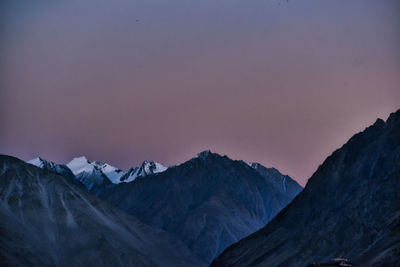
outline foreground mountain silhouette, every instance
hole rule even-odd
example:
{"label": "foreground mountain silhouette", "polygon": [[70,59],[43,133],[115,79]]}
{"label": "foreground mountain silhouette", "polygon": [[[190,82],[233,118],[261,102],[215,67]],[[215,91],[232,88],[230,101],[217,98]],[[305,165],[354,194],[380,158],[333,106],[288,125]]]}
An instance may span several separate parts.
{"label": "foreground mountain silhouette", "polygon": [[[121,183],[115,184],[110,182],[100,168],[92,168],[93,164],[82,158],[76,159],[79,163],[80,168],[89,171],[78,173],[76,177],[68,180],[82,183],[86,189],[120,209],[138,218],[150,226],[164,230],[183,242],[202,260],[209,263],[226,247],[261,228],[268,222],[298,194],[302,189],[296,182],[289,177],[272,168],[268,168],[256,163],[249,164],[242,161],[236,161],[209,151],[203,151],[194,158],[180,165],[166,168],[158,163],[145,162],[141,167],[131,169],[120,178]],[[53,163],[36,164],[53,171],[65,169]],[[129,177],[144,173],[133,180]]]}
{"label": "foreground mountain silhouette", "polygon": [[400,266],[400,111],[391,114],[386,122],[380,119],[364,131],[354,136],[342,147],[329,156],[313,175],[302,192],[265,227],[228,248],[210,266],[304,266],[314,262],[318,263],[329,262],[333,257],[341,256],[350,260],[360,266]]}
{"label": "foreground mountain silhouette", "polygon": [[[0,156],[0,266],[193,266],[205,266],[190,251],[184,244],[163,231],[144,224],[137,219],[125,213],[72,184],[64,177],[8,156]],[[66,169],[53,165],[48,167],[67,173]]]}

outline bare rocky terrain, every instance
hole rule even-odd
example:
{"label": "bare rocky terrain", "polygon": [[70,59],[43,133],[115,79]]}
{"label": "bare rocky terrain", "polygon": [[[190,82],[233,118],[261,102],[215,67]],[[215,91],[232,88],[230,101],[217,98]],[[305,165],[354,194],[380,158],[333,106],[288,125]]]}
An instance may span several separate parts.
{"label": "bare rocky terrain", "polygon": [[7,156],[0,156],[0,266],[205,266],[182,242],[177,240],[164,231],[147,226],[134,217],[125,213],[72,184],[63,177],[51,171],[44,170],[15,158]]}
{"label": "bare rocky terrain", "polygon": [[343,256],[359,266],[398,266],[400,257],[400,110],[391,114],[386,122],[380,119],[364,131],[354,136],[342,147],[329,156],[313,175],[302,192],[264,228],[228,248],[210,266],[305,266],[310,263],[329,262],[333,257]]}

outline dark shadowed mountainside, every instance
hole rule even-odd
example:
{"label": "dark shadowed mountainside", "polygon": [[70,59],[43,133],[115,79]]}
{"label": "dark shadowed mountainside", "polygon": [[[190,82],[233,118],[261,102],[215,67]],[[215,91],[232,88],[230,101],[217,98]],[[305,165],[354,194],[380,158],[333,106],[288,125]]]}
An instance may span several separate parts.
{"label": "dark shadowed mountainside", "polygon": [[249,165],[253,168],[266,179],[274,185],[276,189],[277,190],[283,194],[289,196],[296,196],[302,189],[297,182],[292,179],[287,175],[282,175],[277,169],[273,168],[268,168],[258,163],[249,163]]}
{"label": "dark shadowed mountainside", "polygon": [[386,122],[378,118],[375,124],[353,137],[342,147],[329,156],[313,175],[304,190],[264,228],[228,248],[213,262],[212,266],[304,266],[313,262],[328,262],[333,258],[339,256],[346,258],[360,266],[399,266],[400,262],[400,110],[390,115]]}
{"label": "dark shadowed mountainside", "polygon": [[[133,168],[125,172],[117,169],[105,163],[91,162],[84,157],[74,158],[67,166],[60,165],[37,158],[28,162],[51,172],[56,172],[62,176],[66,173],[64,169],[72,168],[75,172],[75,176],[67,175],[67,180],[85,189],[154,227],[163,229],[182,241],[205,262],[211,262],[224,248],[263,227],[269,221],[303,189],[293,179],[273,168],[267,168],[257,163],[246,163],[242,161],[234,161],[230,159],[208,151],[204,151],[192,159],[180,165],[167,168],[159,163],[146,161],[139,167]],[[120,171],[116,175],[115,170]]]}
{"label": "dark shadowed mountainside", "polygon": [[[164,172],[137,179],[133,182],[104,187],[101,191],[98,187],[95,193],[102,198],[153,227],[163,229],[182,241],[196,254],[204,261],[210,262],[226,247],[264,226],[268,222],[300,192],[302,188],[288,176],[282,175],[274,169],[265,169],[263,175],[243,161],[235,161],[223,156],[208,151],[204,151],[194,158],[180,165],[169,168]],[[273,177],[270,177],[269,172],[273,172]]]}
{"label": "dark shadowed mountainside", "polygon": [[0,266],[203,266],[184,244],[163,231],[146,225],[138,220],[90,194],[86,191],[73,185],[64,178],[54,172],[42,169],[9,156],[0,156]]}

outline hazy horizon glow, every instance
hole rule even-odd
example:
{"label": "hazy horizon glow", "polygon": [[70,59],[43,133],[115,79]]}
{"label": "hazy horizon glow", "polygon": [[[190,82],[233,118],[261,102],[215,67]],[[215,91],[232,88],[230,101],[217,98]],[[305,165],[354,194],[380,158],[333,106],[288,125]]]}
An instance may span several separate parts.
{"label": "hazy horizon glow", "polygon": [[144,160],[153,160],[168,165],[179,164],[205,149],[237,159],[261,163],[291,176],[303,185],[325,158],[355,134],[371,124],[379,117],[384,119],[400,107],[400,2],[396,0],[379,1],[371,0],[330,1],[310,0],[299,1],[273,0],[208,0],[200,1],[124,0],[7,1],[1,3],[0,90],[0,153],[13,155],[26,160],[39,156],[60,163],[66,163],[74,157],[84,155],[89,159],[103,161],[123,169],[138,165]]}

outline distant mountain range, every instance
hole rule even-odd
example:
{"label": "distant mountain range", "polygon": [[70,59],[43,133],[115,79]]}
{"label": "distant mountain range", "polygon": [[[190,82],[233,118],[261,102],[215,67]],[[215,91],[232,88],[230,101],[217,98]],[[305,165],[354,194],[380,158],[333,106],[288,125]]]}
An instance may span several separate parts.
{"label": "distant mountain range", "polygon": [[146,161],[139,166],[124,171],[108,164],[79,157],[64,165],[37,158],[26,163],[10,156],[0,156],[0,266],[204,266],[212,261],[212,266],[325,266],[329,264],[348,267],[352,261],[358,266],[399,266],[400,257],[400,111],[396,111],[386,122],[379,119],[364,131],[352,137],[348,142],[326,159],[309,180],[304,190],[292,179],[273,168],[267,168],[257,163],[245,163],[206,150],[180,165],[168,167],[156,162]]}
{"label": "distant mountain range", "polygon": [[[153,228],[144,224],[134,217],[118,209],[90,194],[87,190],[78,188],[70,183],[66,178],[46,169],[41,169],[10,156],[0,156],[0,266],[204,266],[205,264],[199,259],[181,242],[162,230]],[[59,169],[55,164],[45,164],[41,167],[49,167]]]}
{"label": "distant mountain range", "polygon": [[166,167],[156,162],[146,161],[140,166],[124,171],[107,164],[95,161],[91,162],[84,157],[75,158],[65,166],[39,158],[27,162],[49,172],[54,172],[62,176],[71,183],[97,196],[125,212],[134,216],[151,227],[165,231],[184,243],[202,262],[209,263],[228,246],[259,229],[267,223],[303,189],[294,180],[272,168],[267,168],[257,163],[246,163],[242,161],[236,161],[209,151],[203,151],[185,163],[176,166]]}
{"label": "distant mountain range", "polygon": [[108,164],[97,161],[90,162],[84,155],[73,159],[66,165],[57,164],[53,162],[45,160],[39,157],[26,162],[38,167],[54,171],[65,176],[72,177],[84,184],[86,188],[90,190],[96,185],[114,183],[115,184],[131,182],[138,178],[165,171],[168,168],[159,163],[150,161],[144,161],[140,167],[131,168],[126,172],[116,168]]}
{"label": "distant mountain range", "polygon": [[330,262],[332,258],[339,257],[345,258],[359,266],[400,266],[400,110],[391,114],[386,122],[380,119],[364,131],[354,136],[342,147],[329,156],[312,176],[303,191],[264,228],[228,248],[213,262],[212,266],[304,266],[315,263],[311,266],[324,266],[317,264]]}
{"label": "distant mountain range", "polygon": [[106,186],[96,189],[95,193],[101,198],[129,213],[134,215],[151,226],[162,229],[172,234],[184,243],[205,262],[209,262],[228,246],[262,227],[269,221],[303,189],[290,177],[282,175],[274,169],[268,169],[264,167],[264,172],[260,173],[242,161],[234,161],[225,156],[206,151],[201,153],[196,157],[180,165],[169,168],[163,172],[148,176],[144,179],[138,179],[133,183],[124,183],[114,186]]}

